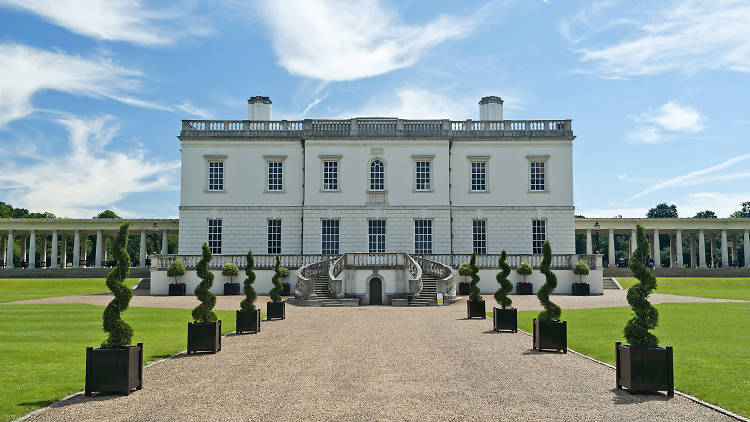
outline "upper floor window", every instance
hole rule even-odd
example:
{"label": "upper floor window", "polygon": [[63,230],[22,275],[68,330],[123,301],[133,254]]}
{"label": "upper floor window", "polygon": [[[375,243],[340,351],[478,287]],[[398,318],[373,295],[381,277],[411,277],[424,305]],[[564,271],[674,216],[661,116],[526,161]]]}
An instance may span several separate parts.
{"label": "upper floor window", "polygon": [[476,192],[483,192],[487,190],[486,179],[486,161],[471,161],[471,191]]}
{"label": "upper floor window", "polygon": [[321,253],[323,254],[332,255],[339,254],[339,220],[331,219],[321,219]]}
{"label": "upper floor window", "polygon": [[268,191],[283,191],[283,162],[277,161],[270,161],[267,163],[268,169],[267,168],[268,174]]}
{"label": "upper floor window", "polygon": [[415,246],[415,254],[432,254],[432,220],[428,219],[418,219],[414,220]]}
{"label": "upper floor window", "polygon": [[545,161],[530,161],[530,191],[546,191],[545,180]]}
{"label": "upper floor window", "polygon": [[208,191],[224,191],[224,161],[208,161]]}
{"label": "upper floor window", "polygon": [[378,160],[375,160],[370,163],[370,191],[384,191],[384,165],[382,161]]}
{"label": "upper floor window", "polygon": [[281,219],[268,219],[267,222],[267,254],[281,254]]}
{"label": "upper floor window", "polygon": [[473,220],[472,225],[473,247],[473,251],[479,254],[486,254],[487,252],[486,220]]}
{"label": "upper floor window", "polygon": [[323,161],[323,191],[337,191],[339,188],[339,174],[338,161]]}
{"label": "upper floor window", "polygon": [[384,253],[386,248],[386,220],[378,219],[380,220],[368,220],[368,249],[370,253]]}
{"label": "upper floor window", "polygon": [[210,249],[212,254],[222,254],[222,219],[208,219],[208,227],[207,244]]}
{"label": "upper floor window", "polygon": [[542,248],[544,243],[546,239],[546,220],[532,220],[532,254],[542,254]]}
{"label": "upper floor window", "polygon": [[415,187],[417,191],[427,191],[431,190],[431,161],[416,161],[416,180]]}

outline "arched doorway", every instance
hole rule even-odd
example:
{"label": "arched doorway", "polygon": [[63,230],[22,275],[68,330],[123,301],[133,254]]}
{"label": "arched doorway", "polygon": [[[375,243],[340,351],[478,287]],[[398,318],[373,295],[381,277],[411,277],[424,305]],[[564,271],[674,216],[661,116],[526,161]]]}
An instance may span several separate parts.
{"label": "arched doorway", "polygon": [[382,305],[382,283],[381,279],[377,277],[370,280],[369,291],[369,301],[370,305]]}

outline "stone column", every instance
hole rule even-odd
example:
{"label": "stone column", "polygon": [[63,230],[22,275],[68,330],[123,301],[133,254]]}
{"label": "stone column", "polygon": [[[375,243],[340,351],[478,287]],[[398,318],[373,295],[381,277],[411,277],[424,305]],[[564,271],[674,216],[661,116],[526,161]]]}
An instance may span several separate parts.
{"label": "stone column", "polygon": [[22,244],[20,260],[23,261],[27,261],[27,256],[28,258],[27,251],[27,235],[23,234],[25,235],[22,235]]}
{"label": "stone column", "polygon": [[653,243],[653,248],[654,252],[653,257],[655,265],[653,266],[656,268],[661,268],[660,246],[659,241],[659,233],[658,229],[654,229],[653,232],[653,238],[654,236]]}
{"label": "stone column", "polygon": [[716,235],[713,234],[709,235],[710,241],[710,255],[711,253],[710,260],[710,267],[718,267],[717,263],[714,258],[716,254],[716,241],[715,236]]}
{"label": "stone column", "polygon": [[146,230],[142,229],[140,233],[140,239],[139,262],[139,268],[146,268],[146,255],[147,251],[146,244]]}
{"label": "stone column", "polygon": [[87,260],[87,242],[88,236],[85,234],[82,235],[81,250],[81,257],[82,265],[80,266],[86,266]]}
{"label": "stone column", "polygon": [[592,239],[591,229],[586,229],[586,254],[589,255],[593,254]]}
{"label": "stone column", "polygon": [[608,262],[609,268],[613,268],[616,266],[615,253],[614,230],[610,228],[608,235],[608,250],[609,258]]}
{"label": "stone column", "polygon": [[729,258],[727,238],[727,234],[725,229],[721,229],[721,252],[722,256],[721,258],[722,268],[728,268],[729,264]]}
{"label": "stone column", "polygon": [[29,263],[28,268],[36,268],[36,231],[32,229],[30,232],[29,241],[28,261]]}
{"label": "stone column", "polygon": [[168,253],[168,230],[164,229],[163,232],[162,239],[161,254],[163,255],[167,255]]}
{"label": "stone column", "polygon": [[699,267],[698,266],[697,257],[697,250],[696,252],[697,247],[696,242],[695,235],[691,233],[688,233],[690,245],[689,243],[690,251],[690,267],[695,268]]}
{"label": "stone column", "polygon": [[703,229],[699,229],[698,240],[698,249],[699,263],[699,267],[704,268],[706,267],[705,246],[705,235]]}
{"label": "stone column", "polygon": [[3,262],[4,264],[7,259],[6,239],[4,235],[0,235],[0,258]]}
{"label": "stone column", "polygon": [[103,238],[101,229],[98,229],[96,233],[95,257],[94,268],[101,268],[102,256],[103,249],[102,246],[102,242]]}
{"label": "stone column", "polygon": [[107,243],[108,237],[106,234],[104,234],[103,239],[103,260],[106,261],[107,261],[108,257],[108,247]]}
{"label": "stone column", "polygon": [[750,229],[744,229],[743,237],[744,243],[744,267],[746,268],[750,268]]}
{"label": "stone column", "polygon": [[14,268],[14,264],[13,260],[14,256],[14,239],[13,230],[8,230],[7,244],[6,255],[6,268],[10,269]]}
{"label": "stone column", "polygon": [[47,266],[47,235],[45,234],[42,238],[42,242],[40,258],[40,267],[42,268],[46,268]]}
{"label": "stone column", "polygon": [[74,232],[73,256],[72,268],[80,268],[80,230],[76,229]]}
{"label": "stone column", "polygon": [[630,239],[630,254],[632,255],[635,251],[637,248],[637,232],[635,229],[631,230]]}
{"label": "stone column", "polygon": [[683,256],[683,252],[682,233],[681,229],[677,229],[675,233],[676,259],[676,264],[678,268],[684,268]]}
{"label": "stone column", "polygon": [[61,260],[60,258],[62,268],[67,268],[67,237],[66,235],[62,235],[61,244]]}
{"label": "stone column", "polygon": [[58,231],[55,229],[53,229],[52,232],[51,258],[51,268],[58,268]]}
{"label": "stone column", "polygon": [[729,236],[731,236],[732,246],[732,263],[734,266],[738,266],[738,262],[739,256],[738,251],[738,247],[737,234],[733,233]]}

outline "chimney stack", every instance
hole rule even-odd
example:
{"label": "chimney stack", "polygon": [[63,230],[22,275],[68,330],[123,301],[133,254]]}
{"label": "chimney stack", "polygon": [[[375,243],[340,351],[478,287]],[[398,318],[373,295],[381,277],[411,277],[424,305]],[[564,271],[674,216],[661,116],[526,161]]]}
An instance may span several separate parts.
{"label": "chimney stack", "polygon": [[479,103],[480,109],[480,120],[497,121],[503,120],[503,100],[498,96],[488,96],[482,98]]}
{"label": "chimney stack", "polygon": [[254,121],[258,121],[271,120],[271,101],[269,97],[259,96],[253,96],[248,101],[248,120]]}

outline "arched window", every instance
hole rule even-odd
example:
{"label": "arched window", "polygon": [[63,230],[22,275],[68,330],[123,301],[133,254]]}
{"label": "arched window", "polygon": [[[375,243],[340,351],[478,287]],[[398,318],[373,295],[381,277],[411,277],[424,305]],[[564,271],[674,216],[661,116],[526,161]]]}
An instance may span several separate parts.
{"label": "arched window", "polygon": [[384,165],[382,161],[378,160],[375,160],[370,163],[370,191],[384,191]]}

